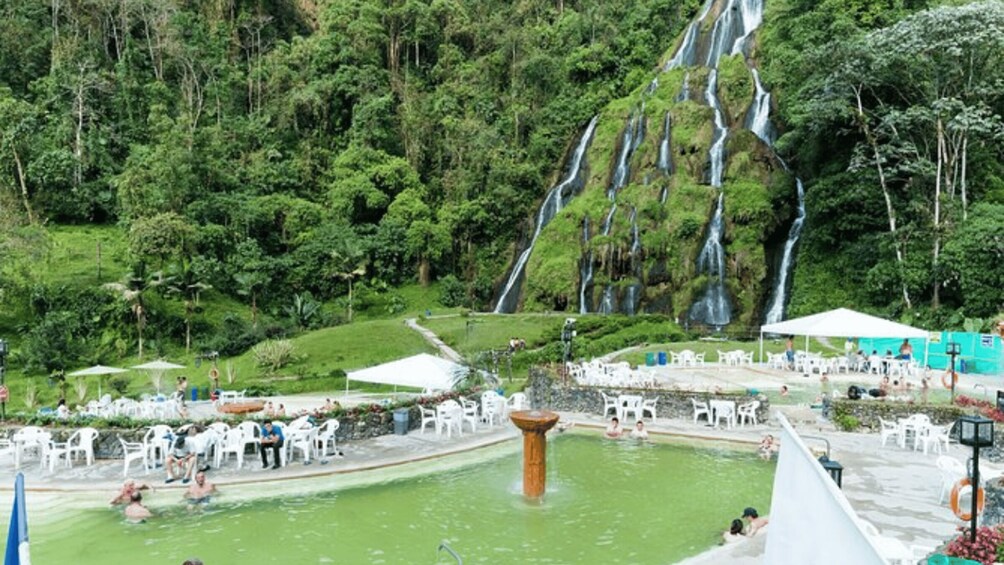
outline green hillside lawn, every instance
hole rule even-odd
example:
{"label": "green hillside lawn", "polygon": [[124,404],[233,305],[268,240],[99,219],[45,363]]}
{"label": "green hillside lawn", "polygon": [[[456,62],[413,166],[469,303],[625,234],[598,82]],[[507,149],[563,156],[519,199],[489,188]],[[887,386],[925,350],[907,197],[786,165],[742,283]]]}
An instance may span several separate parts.
{"label": "green hillside lawn", "polygon": [[445,343],[465,356],[471,356],[487,350],[506,350],[511,338],[516,337],[526,341],[528,350],[544,345],[543,338],[549,329],[553,332],[561,327],[567,315],[563,314],[515,314],[513,315],[487,315],[444,317],[436,317],[420,320],[420,324],[436,333]]}
{"label": "green hillside lawn", "polygon": [[[300,359],[271,375],[256,367],[250,351],[232,359],[220,359],[221,387],[230,389],[263,388],[283,394],[317,391],[332,392],[344,389],[345,379],[340,372],[362,368],[423,352],[434,352],[432,348],[419,333],[406,327],[402,319],[365,321],[309,332],[291,339]],[[53,406],[59,395],[59,388],[51,384],[47,377],[25,377],[16,370],[8,374],[7,383],[11,390],[11,399],[7,409],[13,413],[26,410],[23,400],[29,382],[33,382],[38,392],[38,405]],[[194,358],[178,355],[169,360],[191,367],[186,370],[171,371],[165,375],[162,390],[170,391],[177,376],[188,376],[190,386],[208,387],[208,365],[204,363],[200,369],[194,368]],[[148,373],[135,371],[124,374],[129,381],[127,396],[155,391]],[[86,400],[97,398],[99,377],[84,377],[88,387]],[[69,377],[68,403],[72,405],[78,401],[73,377]],[[225,367],[229,361],[236,372],[236,382],[227,384]],[[120,360],[115,366],[127,367],[141,363],[139,359],[131,357]],[[353,384],[353,389],[383,390],[387,387]],[[103,392],[110,392],[109,383],[112,377],[103,377]]]}

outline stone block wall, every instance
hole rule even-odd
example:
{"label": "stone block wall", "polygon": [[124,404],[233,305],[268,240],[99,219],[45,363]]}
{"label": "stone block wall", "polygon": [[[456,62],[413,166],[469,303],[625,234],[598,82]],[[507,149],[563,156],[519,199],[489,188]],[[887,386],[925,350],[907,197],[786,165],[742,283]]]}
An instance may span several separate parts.
{"label": "stone block wall", "polygon": [[601,392],[611,396],[622,394],[635,394],[643,396],[647,399],[658,398],[656,409],[659,418],[682,419],[692,419],[694,410],[691,399],[704,400],[732,400],[740,404],[759,399],[761,403],[756,416],[761,423],[767,421],[770,407],[769,400],[763,396],[752,396],[745,394],[715,394],[704,392],[697,392],[657,389],[638,389],[565,385],[541,369],[531,368],[526,392],[533,408],[547,408],[553,410],[598,414],[602,413],[604,404]]}

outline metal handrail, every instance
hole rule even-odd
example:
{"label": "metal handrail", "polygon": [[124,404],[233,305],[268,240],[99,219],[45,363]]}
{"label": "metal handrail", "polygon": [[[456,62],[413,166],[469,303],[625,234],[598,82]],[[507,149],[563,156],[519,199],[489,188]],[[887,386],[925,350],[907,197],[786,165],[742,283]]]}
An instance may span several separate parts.
{"label": "metal handrail", "polygon": [[463,565],[463,562],[461,558],[449,545],[445,539],[440,544],[437,550],[437,560],[440,553],[444,550],[451,556],[455,559],[458,565]]}
{"label": "metal handrail", "polygon": [[823,441],[826,445],[826,456],[828,460],[831,452],[829,440],[823,437],[819,436],[805,435],[799,434],[799,437],[803,439],[810,439]]}

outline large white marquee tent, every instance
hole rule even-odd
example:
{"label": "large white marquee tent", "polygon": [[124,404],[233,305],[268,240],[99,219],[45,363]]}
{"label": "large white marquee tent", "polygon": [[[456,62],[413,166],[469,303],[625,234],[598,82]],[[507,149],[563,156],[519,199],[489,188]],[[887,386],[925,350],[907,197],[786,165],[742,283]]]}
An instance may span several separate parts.
{"label": "large white marquee tent", "polygon": [[349,381],[355,381],[411,387],[426,390],[448,390],[468,373],[468,368],[454,362],[425,353],[347,373],[346,392],[348,392]]}
{"label": "large white marquee tent", "polygon": [[805,347],[808,352],[808,337],[855,337],[878,338],[921,338],[925,340],[924,355],[924,365],[927,361],[928,343],[929,333],[925,330],[844,308],[832,310],[812,315],[761,326],[760,333],[760,356],[763,361],[763,334],[773,334],[799,336],[805,336]]}

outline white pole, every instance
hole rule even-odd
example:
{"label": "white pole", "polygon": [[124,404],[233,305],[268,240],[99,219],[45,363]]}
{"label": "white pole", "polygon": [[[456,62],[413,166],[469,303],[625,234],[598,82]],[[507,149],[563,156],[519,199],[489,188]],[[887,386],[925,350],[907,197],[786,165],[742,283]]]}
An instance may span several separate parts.
{"label": "white pole", "polygon": [[346,384],[345,395],[343,396],[347,397],[349,393],[349,378],[346,373]]}
{"label": "white pole", "polygon": [[763,365],[764,361],[763,359],[764,357],[763,330],[761,329],[759,339],[759,360],[761,365]]}
{"label": "white pole", "polygon": [[805,337],[805,352],[808,357],[809,349],[809,337],[807,334]]}

